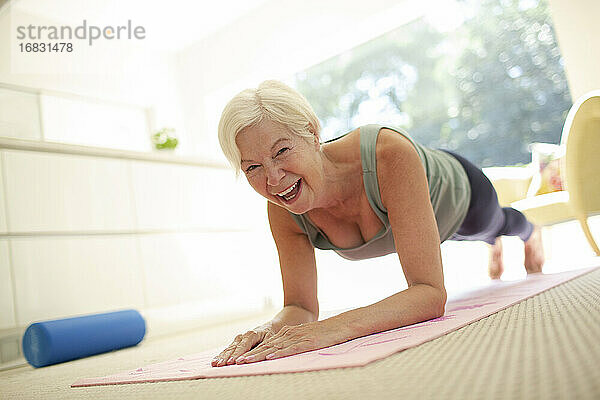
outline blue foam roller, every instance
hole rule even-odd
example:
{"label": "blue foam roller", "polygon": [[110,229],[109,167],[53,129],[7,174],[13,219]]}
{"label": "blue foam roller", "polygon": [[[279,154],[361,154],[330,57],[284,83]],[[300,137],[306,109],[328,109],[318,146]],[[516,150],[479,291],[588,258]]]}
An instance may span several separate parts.
{"label": "blue foam roller", "polygon": [[25,331],[22,342],[23,352],[28,362],[33,366],[37,368],[89,356],[136,345],[143,339],[146,331],[145,321],[138,311],[132,309],[120,311],[33,323]]}

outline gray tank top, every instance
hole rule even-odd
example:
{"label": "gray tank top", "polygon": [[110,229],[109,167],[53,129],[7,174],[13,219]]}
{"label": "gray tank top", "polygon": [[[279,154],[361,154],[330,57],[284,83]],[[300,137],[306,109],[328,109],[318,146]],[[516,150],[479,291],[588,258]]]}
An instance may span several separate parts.
{"label": "gray tank top", "polygon": [[393,234],[389,221],[386,210],[382,204],[376,172],[376,142],[380,129],[385,128],[392,129],[407,138],[414,146],[422,162],[426,172],[431,202],[433,207],[440,236],[440,242],[444,241],[459,229],[467,213],[471,195],[471,190],[467,175],[462,166],[454,157],[444,151],[430,149],[418,144],[404,131],[396,127],[373,124],[360,127],[360,147],[363,178],[363,182],[368,200],[373,210],[383,224],[382,229],[368,242],[353,248],[339,248],[332,244],[324,233],[310,221],[307,214],[290,214],[306,234],[314,247],[325,250],[333,250],[345,259],[356,260],[377,257],[396,252]]}

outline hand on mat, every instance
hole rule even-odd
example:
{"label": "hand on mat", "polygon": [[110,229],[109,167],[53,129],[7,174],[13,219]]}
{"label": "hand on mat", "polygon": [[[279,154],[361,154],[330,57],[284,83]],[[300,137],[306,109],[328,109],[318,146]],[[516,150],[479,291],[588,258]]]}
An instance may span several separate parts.
{"label": "hand on mat", "polygon": [[337,330],[327,329],[322,321],[318,321],[292,326],[285,326],[276,334],[265,339],[253,349],[244,354],[236,360],[236,364],[241,364],[279,358],[331,346],[340,342],[339,338],[336,334]]}
{"label": "hand on mat", "polygon": [[250,350],[259,343],[269,339],[275,334],[270,323],[267,323],[243,334],[237,335],[232,343],[211,361],[211,366],[216,367],[235,364],[235,360],[241,355]]}

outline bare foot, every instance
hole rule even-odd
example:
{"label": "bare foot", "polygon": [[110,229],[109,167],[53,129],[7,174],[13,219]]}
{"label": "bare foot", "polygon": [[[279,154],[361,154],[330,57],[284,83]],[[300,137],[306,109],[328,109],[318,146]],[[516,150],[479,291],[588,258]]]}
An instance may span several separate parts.
{"label": "bare foot", "polygon": [[544,253],[541,231],[541,228],[538,226],[534,226],[534,229],[529,239],[525,242],[524,246],[525,256],[524,262],[525,268],[528,274],[542,272],[542,268],[545,260]]}
{"label": "bare foot", "polygon": [[490,246],[489,256],[488,273],[491,279],[500,279],[501,276],[504,270],[503,260],[502,253],[502,246],[501,237],[497,237],[494,245]]}

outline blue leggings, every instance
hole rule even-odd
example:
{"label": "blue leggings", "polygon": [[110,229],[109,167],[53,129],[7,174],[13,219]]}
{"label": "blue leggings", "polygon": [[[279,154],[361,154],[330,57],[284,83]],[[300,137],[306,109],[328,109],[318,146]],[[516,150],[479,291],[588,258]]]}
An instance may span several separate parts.
{"label": "blue leggings", "polygon": [[481,170],[463,157],[447,150],[443,150],[457,159],[466,171],[471,187],[471,196],[469,208],[464,221],[456,233],[448,239],[453,240],[485,241],[490,244],[494,244],[497,237],[505,235],[512,236],[518,236],[525,242],[533,232],[533,226],[520,211],[507,207],[501,208],[498,202],[497,194],[492,184]]}

